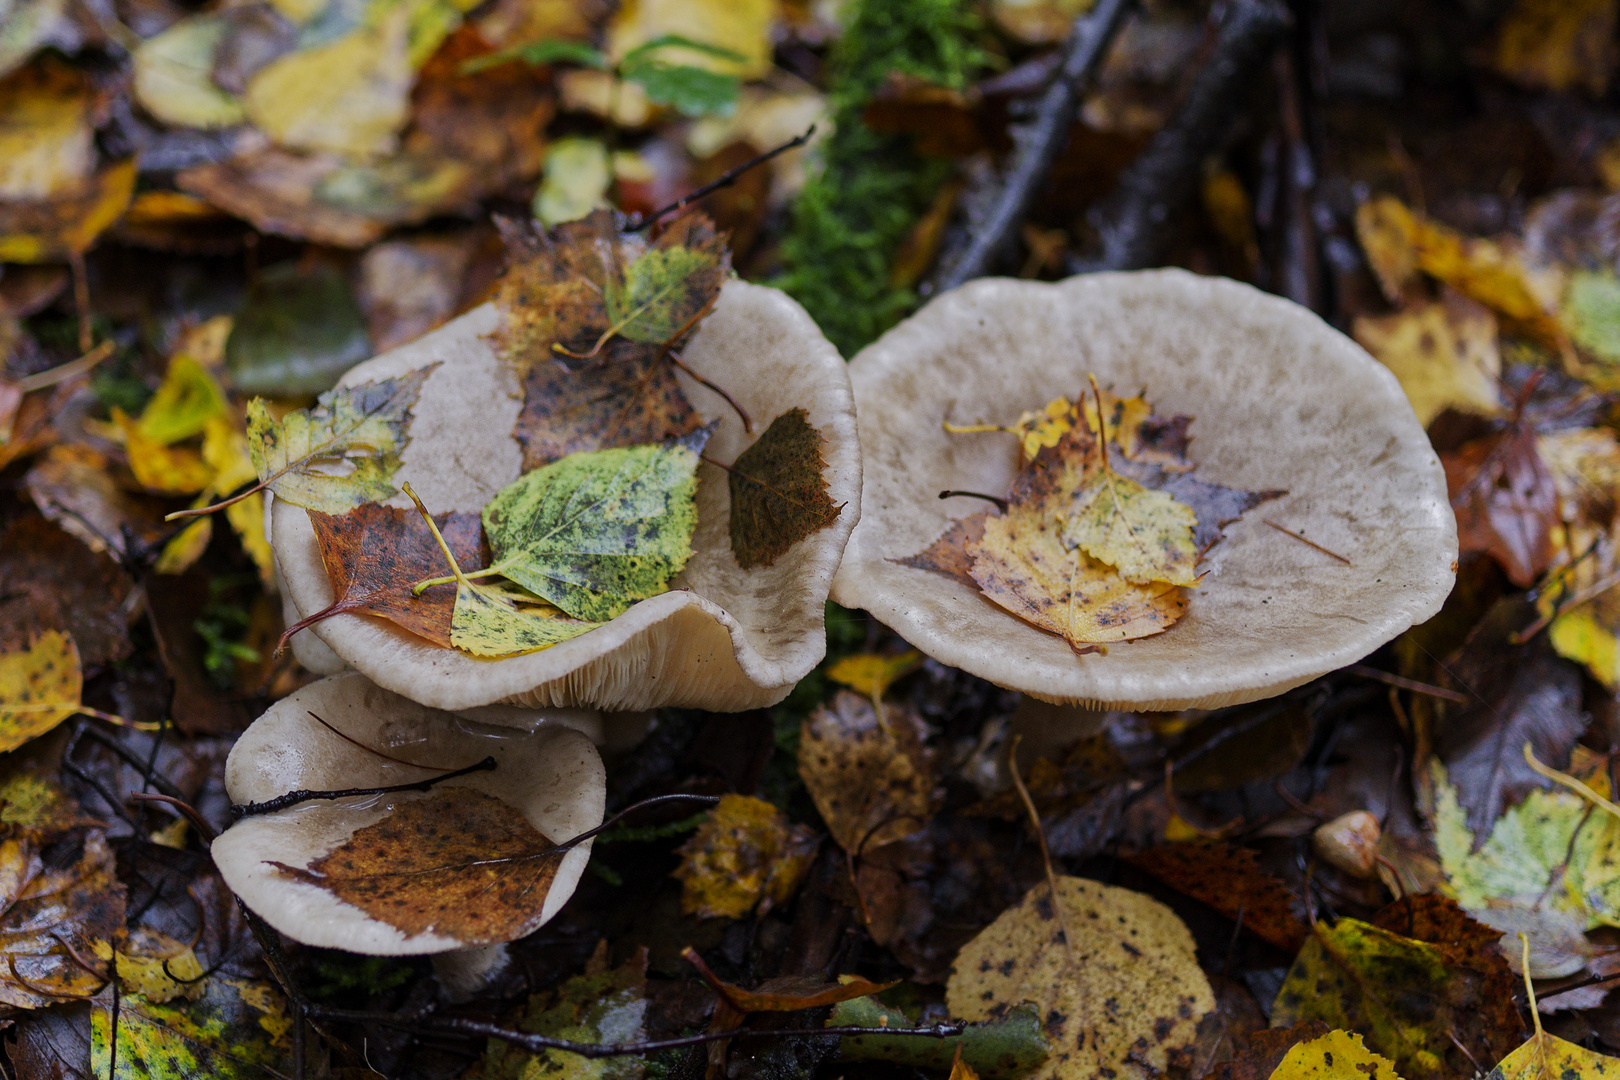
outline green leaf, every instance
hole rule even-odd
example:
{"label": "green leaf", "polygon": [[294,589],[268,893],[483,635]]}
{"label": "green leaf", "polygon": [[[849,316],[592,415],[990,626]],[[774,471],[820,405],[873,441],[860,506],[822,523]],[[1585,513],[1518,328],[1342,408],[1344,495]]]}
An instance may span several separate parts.
{"label": "green leaf", "polygon": [[874,1028],[872,1035],[845,1036],[840,1039],[840,1053],[846,1061],[883,1061],[923,1069],[949,1071],[959,1047],[962,1061],[986,1080],[1011,1080],[1031,1073],[1049,1058],[1051,1047],[1035,1007],[1027,1003],[1011,1007],[1001,1019],[965,1025],[961,1035],[939,1038],[931,1036],[886,1034],[882,1029],[912,1027],[914,1021],[900,1010],[892,1008],[869,996],[835,1004],[826,1026]]}
{"label": "green leaf", "polygon": [[641,343],[661,344],[674,338],[705,304],[697,302],[698,291],[705,288],[719,260],[716,252],[710,248],[676,245],[649,248],[626,266],[622,277],[610,276],[605,283],[604,300],[608,320],[624,338]]}
{"label": "green leaf", "polygon": [[193,1003],[182,998],[161,1005],[138,994],[124,994],[117,1003],[115,1056],[113,998],[107,994],[93,1003],[91,1021],[90,1075],[115,1080],[187,1080],[204,1076],[220,1080],[270,1080],[291,1075],[291,1018],[284,1013],[281,994],[267,983],[216,976],[207,979],[202,996]]}
{"label": "green leaf", "polygon": [[583,42],[558,39],[541,39],[513,46],[467,60],[458,67],[458,75],[469,75],[516,60],[520,60],[534,66],[543,66],[565,63],[600,69],[607,68],[607,58],[601,51]]}
{"label": "green leaf", "polygon": [[597,626],[599,622],[571,620],[551,605],[519,606],[496,584],[482,584],[465,579],[457,581],[457,597],[452,618],[450,638],[454,646],[473,655],[485,658],[498,658],[537,651],[576,637]]}
{"label": "green leaf", "polygon": [[1189,586],[1196,584],[1194,532],[1198,522],[1193,510],[1165,492],[1150,489],[1102,464],[1087,475],[1074,492],[1062,533],[1063,544],[1114,566],[1125,580],[1141,584],[1157,581]]}
{"label": "green leaf", "polygon": [[528,473],[498,493],[483,510],[483,521],[495,560],[484,573],[499,573],[578,619],[606,622],[638,601],[662,592],[691,556],[691,536],[696,524],[695,492],[698,457],[712,430],[712,426],[659,444],[576,453]]}
{"label": "green leaf", "polygon": [[261,484],[295,505],[328,513],[342,513],[367,502],[380,502],[398,491],[391,478],[401,465],[400,455],[409,440],[405,429],[423,383],[437,366],[437,362],[395,378],[335,389],[321,395],[314,408],[290,413],[277,423],[263,399],[253,399],[246,410],[250,455]]}
{"label": "green leaf", "polygon": [[686,48],[720,59],[740,63],[747,62],[747,57],[733,50],[677,34],[670,33],[657,36],[632,49],[625,54],[619,65],[621,73],[626,73],[639,63],[644,63],[655,52],[674,47]]}
{"label": "green leaf", "polygon": [[1575,343],[1607,363],[1620,363],[1620,280],[1612,270],[1582,271],[1572,273],[1566,290],[1561,317]]}
{"label": "green leaf", "polygon": [[714,115],[729,115],[735,108],[740,92],[741,81],[734,76],[687,65],[666,65],[655,63],[640,65],[624,73],[625,80],[642,86],[651,102],[672,107],[685,116],[696,118]]}

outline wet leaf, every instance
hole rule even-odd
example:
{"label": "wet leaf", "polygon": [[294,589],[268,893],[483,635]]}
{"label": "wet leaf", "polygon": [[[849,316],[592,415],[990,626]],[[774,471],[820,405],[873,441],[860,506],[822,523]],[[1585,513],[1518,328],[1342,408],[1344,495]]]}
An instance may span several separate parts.
{"label": "wet leaf", "polygon": [[59,192],[47,200],[0,202],[0,261],[24,263],[53,263],[85,253],[102,233],[116,223],[131,203],[137,175],[137,159],[130,158],[105,166],[81,186]]}
{"label": "wet leaf", "polygon": [[[409,438],[405,430],[422,385],[438,365],[432,364],[397,378],[333,389],[322,395],[313,409],[295,411],[276,421],[260,398],[249,402],[247,420],[250,453],[260,481],[287,502],[313,510],[338,514],[366,502],[378,502],[398,492],[391,480]],[[335,476],[319,470],[330,464],[348,465],[349,471]]]}
{"label": "wet leaf", "polygon": [[644,50],[654,49],[671,54],[674,62],[744,77],[762,77],[770,68],[772,53],[772,28],[777,9],[765,0],[677,2],[670,0],[636,0],[623,6],[609,27],[609,52],[626,60]]}
{"label": "wet leaf", "polygon": [[1365,1077],[1369,1080],[1401,1080],[1392,1062],[1366,1048],[1359,1034],[1337,1030],[1300,1043],[1290,1048],[1271,1076],[1270,1080],[1332,1080],[1348,1076]]}
{"label": "wet leaf", "polygon": [[514,433],[523,450],[525,471],[535,469],[575,452],[642,445],[687,435],[703,426],[702,418],[691,406],[674,375],[673,365],[662,362],[655,350],[628,342],[609,344],[605,357],[573,372],[557,362],[536,362],[525,377],[524,401]]}
{"label": "wet leaf", "polygon": [[802,826],[794,826],[771,804],[749,796],[727,794],[681,850],[682,862],[673,875],[682,881],[682,909],[689,914],[743,919],[763,903],[765,909],[787,902],[810,866],[817,844],[815,836]]}
{"label": "wet leaf", "polygon": [[899,980],[881,984],[853,975],[840,976],[838,982],[829,984],[817,975],[781,976],[763,983],[756,990],[749,990],[720,980],[714,977],[695,950],[689,947],[682,952],[683,958],[698,968],[711,988],[739,1016],[755,1012],[793,1012],[824,1007],[883,992],[897,986]]}
{"label": "wet leaf", "polygon": [[410,936],[430,933],[458,940],[469,946],[516,940],[536,925],[563,854],[513,806],[469,787],[442,787],[421,798],[401,798],[386,818],[358,829],[348,841],[301,869],[274,863],[288,878],[316,886]]}
{"label": "wet leaf", "polygon": [[920,667],[923,661],[922,654],[912,648],[903,652],[891,654],[864,653],[847,656],[828,666],[825,671],[826,676],[833,681],[849,687],[877,702],[882,700],[891,684]]}
{"label": "wet leaf", "polygon": [[1620,279],[1612,270],[1594,271],[1578,270],[1571,275],[1566,288],[1561,315],[1572,340],[1597,358],[1610,364],[1620,363]]}
{"label": "wet leaf", "polygon": [[[647,956],[641,948],[620,966],[608,968],[605,938],[585,966],[585,971],[550,990],[530,996],[515,1027],[527,1033],[580,1042],[612,1044],[633,1043],[645,1038]],[[587,1059],[566,1051],[547,1050],[533,1055],[492,1039],[484,1058],[485,1074],[492,1080],[521,1080],[557,1076],[575,1080],[640,1080],[645,1070],[641,1061],[633,1057]]]}
{"label": "wet leaf", "polygon": [[267,982],[217,977],[206,980],[203,995],[195,1002],[180,1001],[161,1004],[135,993],[122,996],[118,1002],[115,1033],[112,998],[97,999],[92,1012],[91,1075],[119,1080],[187,1080],[204,1076],[221,1080],[277,1080],[292,1073],[291,1017],[285,1012],[281,993]]}
{"label": "wet leaf", "polygon": [[143,438],[165,446],[203,434],[210,420],[225,413],[227,406],[225,395],[214,376],[197,360],[178,352],[170,361],[163,381],[144,407],[136,421],[136,432]]}
{"label": "wet leaf", "polygon": [[78,711],[82,686],[80,659],[72,637],[55,630],[48,630],[26,643],[6,644],[0,654],[0,752],[13,750],[30,740],[51,730]]}
{"label": "wet leaf", "polygon": [[691,556],[690,539],[696,524],[695,492],[697,460],[713,426],[659,444],[577,453],[524,475],[495,495],[482,512],[494,562],[482,573],[498,573],[578,619],[606,622],[639,600],[662,593]]}
{"label": "wet leaf", "polygon": [[1515,1033],[1521,1026],[1519,1008],[1514,998],[1518,981],[1504,956],[1501,944],[1503,936],[1498,929],[1475,920],[1453,899],[1433,893],[1407,895],[1378,911],[1371,920],[1373,925],[1403,937],[1437,946],[1452,966],[1478,976],[1481,982],[1479,1014],[1488,1030]]}
{"label": "wet leaf", "polygon": [[[453,581],[430,586],[419,595],[412,593],[415,582],[440,575],[446,563],[437,541],[416,511],[365,503],[344,514],[308,513],[334,596],[333,604],[288,627],[284,638],[313,623],[344,612],[382,617],[418,636],[446,648],[452,647],[452,624],[457,594]],[[450,512],[433,517],[462,569],[480,569],[486,562],[481,521],[476,513]]]}
{"label": "wet leaf", "polygon": [[1038,1068],[1052,1051],[1034,1006],[1016,1005],[999,1019],[967,1025],[962,1034],[943,1038],[884,1034],[880,1029],[914,1026],[911,1018],[871,997],[861,997],[834,1005],[826,1026],[863,1026],[875,1029],[872,1035],[842,1036],[839,1051],[844,1060],[889,1062],[916,1068],[944,1070],[950,1068],[960,1047],[960,1061],[988,1080],[1016,1080]]}
{"label": "wet leaf", "polygon": [[1309,928],[1296,913],[1296,898],[1281,881],[1260,870],[1254,852],[1222,843],[1185,842],[1160,845],[1127,857],[1131,864],[1155,876],[1178,891],[1210,905],[1234,921],[1241,916],[1243,928],[1289,953],[1297,952],[1309,936]]}
{"label": "wet leaf", "polygon": [[24,1009],[35,1009],[57,1004],[66,996],[88,995],[100,989],[104,981],[84,968],[62,943],[68,941],[81,956],[88,956],[95,941],[113,940],[123,933],[125,895],[115,875],[114,856],[98,830],[87,833],[80,853],[65,863],[54,855],[48,865],[42,857],[45,840],[24,827],[6,826],[0,839],[0,1003]]}
{"label": "wet leaf", "polygon": [[802,539],[835,523],[844,506],[831,503],[825,477],[826,463],[820,452],[825,439],[810,422],[804,408],[794,408],[777,417],[760,437],[738,456],[727,473],[730,493],[730,538],[733,555],[744,570],[772,564]]}
{"label": "wet leaf", "polygon": [[46,771],[19,754],[0,774],[0,823],[23,826],[39,835],[54,835],[82,826],[98,826],[104,823],[87,815],[81,805]]}
{"label": "wet leaf", "polygon": [[1196,584],[1194,568],[1198,555],[1192,539],[1198,521],[1193,510],[1162,491],[1151,490],[1100,462],[1086,470],[1086,477],[1075,489],[1061,536],[1064,544],[1081,550],[1096,559],[1114,566],[1126,581],[1142,584],[1161,582],[1189,586]]}
{"label": "wet leaf", "polygon": [[225,349],[226,366],[236,387],[242,392],[284,397],[327,391],[344,371],[371,355],[365,325],[348,279],[332,267],[321,263],[307,269],[294,262],[271,266],[257,275],[234,322]]}
{"label": "wet leaf", "polygon": [[42,201],[75,189],[90,179],[96,163],[91,113],[94,97],[89,78],[55,57],[45,57],[0,81],[0,201]]}
{"label": "wet leaf", "polygon": [[1391,1058],[1402,1076],[1414,1080],[1472,1074],[1469,1062],[1500,1058],[1519,1037],[1515,1012],[1512,1031],[1492,1023],[1503,1015],[1490,998],[1498,987],[1484,975],[1461,964],[1441,946],[1412,940],[1357,920],[1342,917],[1332,928],[1319,922],[1289,972],[1273,1006],[1272,1025],[1283,1026],[1312,1018],[1365,1035],[1372,1050]]}
{"label": "wet leaf", "polygon": [[1198,1021],[1215,1006],[1213,991],[1197,964],[1191,934],[1169,909],[1140,893],[1070,877],[1060,877],[1061,922],[1048,885],[1042,881],[959,952],[947,988],[947,1004],[953,1016],[970,1021],[995,1020],[1021,1001],[1034,1002],[1053,1047],[1052,1056],[1032,1075],[1039,1080],[1082,1080],[1112,1071],[1129,1076],[1142,1069],[1165,1070],[1172,1053],[1194,1042]]}
{"label": "wet leaf", "polygon": [[1496,434],[1470,442],[1442,457],[1452,504],[1457,516],[1461,551],[1488,553],[1500,563],[1514,584],[1528,588],[1550,563],[1554,553],[1551,531],[1557,515],[1557,497],[1553,478],[1541,458],[1533,431],[1518,422]]}
{"label": "wet leaf", "polygon": [[[201,449],[202,458],[214,471],[211,489],[216,494],[228,493],[256,480],[256,475],[246,435],[237,419],[215,416],[207,422]],[[223,513],[243,548],[258,569],[261,580],[267,584],[274,580],[273,554],[266,536],[264,498],[263,493],[255,493],[226,507]]]}
{"label": "wet leaf", "polygon": [[611,155],[605,143],[598,139],[570,136],[556,141],[548,148],[541,185],[534,194],[533,211],[536,220],[547,227],[584,218],[593,212],[608,207],[607,196],[614,180]]}
{"label": "wet leaf", "polygon": [[95,666],[126,657],[131,649],[125,603],[133,583],[109,556],[97,553],[38,514],[27,514],[12,522],[0,536],[0,613],[0,643],[17,645],[47,630],[60,630],[73,638],[85,666]]}
{"label": "wet leaf", "polygon": [[881,719],[871,700],[841,690],[829,705],[821,705],[803,721],[798,754],[798,772],[834,838],[851,856],[899,840],[923,829],[932,816],[937,778],[932,756],[923,745],[927,734],[919,718],[907,707],[890,705]]}
{"label": "wet leaf", "polygon": [[213,473],[196,448],[166,445],[141,434],[137,423],[115,406],[112,411],[112,419],[124,436],[125,454],[131,472],[140,486],[150,492],[169,495],[187,495],[196,493],[209,486]]}
{"label": "wet leaf", "polygon": [[1441,302],[1416,304],[1386,317],[1359,316],[1354,322],[1354,338],[1395,374],[1424,427],[1446,408],[1493,417],[1501,412],[1497,383],[1501,366],[1495,317],[1482,305],[1453,294]]}
{"label": "wet leaf", "polygon": [[1599,98],[1607,88],[1617,56],[1613,40],[1618,9],[1614,0],[1518,0],[1498,26],[1492,67],[1506,77],[1529,88],[1565,91],[1578,87]]}
{"label": "wet leaf", "polygon": [[1255,1030],[1248,1035],[1246,1043],[1231,1060],[1220,1064],[1209,1074],[1206,1080],[1268,1080],[1294,1047],[1330,1033],[1328,1026],[1320,1021],[1305,1021],[1290,1027]]}
{"label": "wet leaf", "polygon": [[1620,1076],[1620,1059],[1600,1054],[1546,1032],[1539,1031],[1500,1061],[1488,1075],[1486,1080],[1587,1080]]}
{"label": "wet leaf", "polygon": [[598,211],[585,219],[536,234],[508,230],[507,240],[512,263],[493,297],[505,316],[505,324],[491,336],[498,354],[521,368],[561,356],[571,361],[595,355],[615,337],[662,346],[690,327],[714,302],[729,270],[729,254],[708,219],[701,214],[684,215],[651,242],[644,233],[620,233],[610,211]]}
{"label": "wet leaf", "polygon": [[[451,628],[451,642],[457,648],[482,658],[493,659],[541,650],[580,635],[601,624],[597,622],[571,619],[560,610],[519,589],[509,591],[498,585],[484,585],[462,578],[457,581],[457,593]],[[514,599],[513,591],[521,594]]]}
{"label": "wet leaf", "polygon": [[939,538],[925,550],[915,555],[893,560],[898,564],[939,573],[973,589],[980,587],[971,572],[976,551],[984,536],[985,527],[990,515],[985,511],[954,521]]}

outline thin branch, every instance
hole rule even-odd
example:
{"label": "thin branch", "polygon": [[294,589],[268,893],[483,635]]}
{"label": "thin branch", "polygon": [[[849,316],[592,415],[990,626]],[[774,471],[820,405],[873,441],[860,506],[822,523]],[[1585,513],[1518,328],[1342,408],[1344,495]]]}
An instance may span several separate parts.
{"label": "thin branch", "polygon": [[173,807],[187,819],[197,830],[204,842],[211,843],[218,834],[193,806],[180,799],[165,795],[142,792],[137,792],[130,795],[131,799],[138,802],[161,803]]}
{"label": "thin branch", "polygon": [[1261,519],[1264,524],[1348,566],[1353,565],[1349,559],[1307,538],[1301,534],[1287,528],[1268,519]]}
{"label": "thin branch", "polygon": [[792,149],[805,145],[818,129],[813,123],[804,133],[729,170],[713,181],[683,196],[674,202],[644,217],[636,214],[622,231],[629,233],[637,232],[647,227],[660,218],[678,211],[720,189],[731,185],[749,171]]}
{"label": "thin branch", "polygon": [[317,800],[332,800],[352,797],[381,795],[408,792],[425,792],[442,782],[474,773],[492,771],[497,767],[494,757],[487,757],[478,763],[435,777],[416,782],[388,786],[331,790],[318,790],[300,789],[265,801],[231,805],[232,818],[239,820],[243,818],[271,813],[308,801]]}
{"label": "thin branch", "polygon": [[1008,500],[998,497],[970,491],[953,489],[939,491],[938,496],[941,500],[954,497],[966,497],[980,499],[994,504],[1001,512],[1006,512],[1009,506]]}

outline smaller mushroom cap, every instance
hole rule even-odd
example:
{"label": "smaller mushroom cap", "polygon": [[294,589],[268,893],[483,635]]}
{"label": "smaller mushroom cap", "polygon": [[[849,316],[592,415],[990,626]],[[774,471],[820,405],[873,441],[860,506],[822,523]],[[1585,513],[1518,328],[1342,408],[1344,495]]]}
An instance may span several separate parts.
{"label": "smaller mushroom cap", "polygon": [[[1049,701],[1138,710],[1220,707],[1275,695],[1352,662],[1439,610],[1455,579],[1457,532],[1440,463],[1392,373],[1303,307],[1235,282],[1173,270],[1082,275],[1055,284],[987,278],[942,295],[861,352],[851,363],[865,470],[861,517],[832,590],[837,603],[866,609],[918,648],[944,663]],[[894,562],[925,550],[956,519],[978,509],[967,500],[935,497],[949,488],[1002,495],[1017,469],[1017,441],[1006,433],[948,434],[941,423],[1011,423],[1023,412],[1084,391],[1089,373],[1122,395],[1143,391],[1160,414],[1189,414],[1197,476],[1233,488],[1288,491],[1233,523],[1199,568],[1209,572],[1189,594],[1187,613],[1166,632],[1078,657],[1063,639],[1030,626],[954,579]],[[1348,566],[1264,523],[1267,518],[1350,560]]]}
{"label": "smaller mushroom cap", "polygon": [[[843,510],[833,524],[799,541],[771,566],[743,570],[732,555],[728,529],[730,498],[726,472],[714,464],[700,464],[693,556],[667,592],[642,601],[604,626],[539,652],[491,661],[434,645],[377,618],[338,614],[299,633],[318,636],[337,657],[381,685],[438,708],[459,709],[501,701],[533,706],[584,706],[630,711],[672,705],[736,712],[779,702],[825,655],[824,605],[847,538],[858,516],[861,470],[853,400],[844,363],[801,307],[777,290],[732,279],[681,354],[685,365],[723,388],[751,415],[756,434],[748,435],[724,399],[681,373],[677,377],[696,411],[720,424],[705,449],[706,456],[729,463],[779,414],[800,406],[822,436],[828,494]],[[521,453],[513,432],[521,404],[517,379],[485,339],[503,319],[494,304],[484,304],[428,335],[349,370],[340,383],[347,386],[395,376],[440,361],[418,397],[396,481],[409,482],[432,511],[477,511],[521,472]],[[328,606],[333,596],[307,512],[278,498],[271,511],[272,542],[286,595],[301,619]],[[391,504],[410,506],[402,494]]]}
{"label": "smaller mushroom cap", "polygon": [[[548,839],[560,843],[602,824],[605,805],[605,772],[593,743],[573,725],[594,723],[594,715],[576,710],[529,712],[529,731],[518,729],[516,716],[503,715],[498,726],[474,719],[482,710],[460,715],[428,708],[379,687],[352,671],[316,681],[277,702],[239,738],[227,762],[226,789],[236,803],[261,802],[295,791],[392,786],[441,776],[444,770],[495,757],[496,768],[447,781],[433,791],[456,786],[481,792],[513,806]],[[319,887],[284,875],[271,862],[304,869],[405,802],[430,797],[426,792],[304,802],[287,809],[240,820],[215,840],[210,851],[229,888],[279,932],[306,944],[376,955],[429,954],[469,948],[468,941],[429,931],[410,936]],[[564,854],[546,895],[522,933],[528,933],[553,917],[574,890],[589,858],[588,840]]]}

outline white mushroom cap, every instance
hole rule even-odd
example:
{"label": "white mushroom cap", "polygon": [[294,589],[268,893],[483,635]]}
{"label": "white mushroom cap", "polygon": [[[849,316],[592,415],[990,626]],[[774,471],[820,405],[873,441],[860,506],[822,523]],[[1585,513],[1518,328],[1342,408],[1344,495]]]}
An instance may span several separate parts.
{"label": "white mushroom cap", "polygon": [[[430,706],[455,710],[492,702],[637,710],[672,704],[732,712],[774,704],[815,667],[825,653],[824,602],[859,508],[860,462],[853,403],[845,363],[799,305],[777,290],[732,279],[681,355],[686,365],[725,389],[751,415],[758,435],[779,413],[801,406],[821,434],[830,498],[845,505],[834,525],[807,536],[769,567],[741,570],[731,552],[728,528],[729,488],[724,470],[701,463],[692,558],[669,592],[644,600],[606,625],[540,652],[491,661],[430,644],[379,619],[343,613],[309,627],[341,659],[379,684]],[[393,376],[439,361],[418,399],[396,482],[409,482],[432,511],[476,511],[521,472],[521,453],[512,432],[521,405],[518,381],[485,340],[502,316],[487,303],[434,332],[350,370],[341,382],[350,385]],[[272,540],[286,595],[302,617],[328,606],[333,595],[306,512],[278,498],[272,510]],[[704,452],[727,463],[753,441],[722,398],[680,373],[678,377],[694,408],[719,425]]]}
{"label": "white mushroom cap", "polygon": [[[526,731],[509,715],[497,726],[422,706],[374,685],[361,674],[349,672],[317,681],[278,701],[239,738],[227,762],[226,787],[235,803],[260,802],[300,789],[321,790],[392,786],[440,776],[444,770],[495,757],[496,769],[449,780],[434,791],[454,785],[479,791],[517,808],[546,837],[559,843],[602,824],[605,806],[605,772],[591,740],[574,726],[594,719],[573,709],[530,714]],[[408,794],[305,802],[285,810],[241,819],[212,843],[211,854],[229,888],[279,932],[306,944],[376,955],[424,954],[466,949],[469,943],[431,931],[410,936],[317,886],[288,877],[269,862],[305,869],[363,828],[385,818],[391,807],[430,795]],[[540,910],[522,932],[526,934],[554,916],[574,890],[588,861],[591,842],[583,842],[564,855]],[[375,747],[397,760],[390,761],[362,747]]]}
{"label": "white mushroom cap", "polygon": [[[1361,348],[1304,308],[1240,283],[1173,270],[1085,275],[1053,284],[985,278],[941,296],[861,352],[850,364],[860,422],[865,478],[861,516],[833,588],[836,602],[866,609],[923,652],[1000,685],[1055,702],[1145,710],[1215,707],[1272,696],[1352,662],[1438,610],[1455,581],[1457,529],[1439,462],[1394,376]],[[1209,554],[1185,615],[1166,632],[1079,657],[1062,638],[1035,629],[956,580],[893,562],[925,550],[956,519],[982,508],[969,499],[937,499],[947,488],[1004,495],[1018,465],[1017,439],[1007,434],[947,434],[941,421],[1007,423],[1059,396],[1075,398],[1091,375],[1123,395],[1144,391],[1159,413],[1193,416],[1190,454],[1200,478],[1235,488],[1289,492],[1246,513]],[[1267,518],[1350,560],[1348,566],[1263,523]]]}

